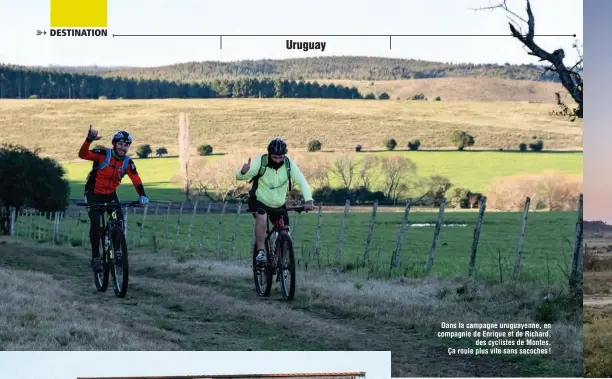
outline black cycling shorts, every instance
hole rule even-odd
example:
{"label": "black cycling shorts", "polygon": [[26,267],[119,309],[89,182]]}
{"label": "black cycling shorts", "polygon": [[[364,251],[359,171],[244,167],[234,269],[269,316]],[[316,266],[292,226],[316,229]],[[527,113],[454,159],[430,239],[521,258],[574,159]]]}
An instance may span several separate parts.
{"label": "black cycling shorts", "polygon": [[252,212],[253,217],[255,217],[256,213],[262,214],[266,214],[265,210],[269,209],[272,210],[280,210],[283,212],[270,212],[269,217],[271,222],[274,223],[282,218],[285,226],[289,226],[289,218],[288,213],[286,210],[286,204],[278,208],[272,208],[265,205],[256,199],[251,197],[248,200],[248,208],[251,210],[258,210]]}

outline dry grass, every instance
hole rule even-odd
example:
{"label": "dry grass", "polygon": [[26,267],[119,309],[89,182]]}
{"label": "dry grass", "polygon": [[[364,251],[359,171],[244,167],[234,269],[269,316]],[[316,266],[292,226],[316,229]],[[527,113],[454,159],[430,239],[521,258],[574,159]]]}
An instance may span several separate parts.
{"label": "dry grass", "polygon": [[191,126],[192,149],[201,144],[210,143],[216,152],[230,152],[250,147],[265,147],[271,137],[279,135],[286,139],[293,151],[305,150],[310,139],[320,139],[324,150],[353,150],[357,144],[362,144],[365,150],[383,149],[385,139],[392,137],[398,141],[398,148],[404,148],[409,140],[421,139],[421,149],[452,148],[449,138],[453,130],[466,130],[476,137],[475,148],[496,149],[500,148],[517,150],[520,143],[529,143],[535,137],[544,140],[546,150],[582,149],[582,119],[572,123],[567,118],[547,115],[551,105],[510,102],[485,103],[469,102],[325,100],[319,99],[209,99],[202,100],[0,100],[0,143],[18,143],[30,148],[42,148],[41,154],[61,160],[77,160],[76,153],[85,136],[89,124],[96,125],[106,143],[116,129],[127,129],[134,134],[136,145],[147,143],[155,149],[162,146],[166,147],[170,155],[178,155],[178,114],[183,111],[188,114]]}
{"label": "dry grass", "polygon": [[[358,80],[316,80],[321,84],[327,84],[332,83],[340,85],[357,87],[361,93],[380,92],[387,92],[392,99],[410,99],[414,95],[422,93],[431,101],[437,96],[441,96],[442,101],[520,101],[550,103],[555,103],[554,93],[564,91],[560,83],[539,82],[524,80],[514,80],[498,78],[456,77],[453,78],[439,78],[412,80],[380,80],[376,81]],[[569,97],[565,100],[568,106],[575,106]]]}
{"label": "dry grass", "polygon": [[[584,330],[583,377],[612,377],[612,362],[610,358],[612,354],[612,304],[611,286],[612,280],[612,255],[609,251],[612,244],[612,233],[605,231],[594,233],[590,231],[585,233],[585,239],[586,245],[584,261],[584,287],[585,299]],[[595,249],[599,252],[595,256]]]}
{"label": "dry grass", "polygon": [[[37,246],[4,238],[0,245],[0,264],[5,267],[0,273],[1,330],[6,334],[0,340],[0,348],[29,349],[37,339],[36,349],[82,349],[155,350],[179,348],[183,350],[266,350],[271,348],[285,350],[392,350],[392,376],[571,376],[578,375],[582,348],[575,313],[567,310],[542,316],[542,310],[552,306],[543,299],[548,290],[531,285],[506,285],[479,283],[458,279],[405,279],[390,281],[360,279],[330,272],[299,271],[296,299],[290,305],[279,302],[277,293],[270,299],[260,299],[254,294],[250,267],[244,262],[212,261],[195,258],[179,264],[173,255],[162,252],[153,256],[145,251],[135,251],[131,257],[132,277],[127,300],[116,299],[111,293],[99,294],[93,292],[90,271],[86,267],[87,253],[79,248]],[[553,354],[547,357],[463,356],[448,357],[446,346],[474,346],[473,341],[441,340],[435,336],[441,322],[526,322],[535,320],[553,323],[552,338]],[[45,327],[22,323],[34,311]],[[34,275],[25,270],[41,271]],[[58,345],[58,338],[66,343]]]}

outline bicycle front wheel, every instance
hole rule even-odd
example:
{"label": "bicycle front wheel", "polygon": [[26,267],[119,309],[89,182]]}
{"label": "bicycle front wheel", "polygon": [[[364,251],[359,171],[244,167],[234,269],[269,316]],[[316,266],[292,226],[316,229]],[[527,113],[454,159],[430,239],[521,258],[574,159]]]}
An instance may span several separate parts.
{"label": "bicycle front wheel", "polygon": [[112,243],[113,253],[112,251],[110,262],[110,269],[113,279],[113,285],[116,296],[122,298],[126,295],[128,288],[129,270],[127,245],[124,233],[120,227],[113,227],[111,231]]}
{"label": "bicycle front wheel", "polygon": [[296,279],[295,268],[295,263],[293,246],[291,238],[287,234],[282,234],[278,240],[277,245],[280,251],[279,267],[279,271],[281,286],[281,290],[284,300],[290,301],[293,299],[295,292],[295,283]]}
{"label": "bicycle front wheel", "polygon": [[[269,264],[262,266],[256,261],[256,257],[258,253],[254,245],[253,250],[252,261],[254,277],[254,280],[256,291],[259,297],[266,297],[270,296],[272,284],[273,276],[273,271]],[[266,242],[266,246],[268,245]]]}
{"label": "bicycle front wheel", "polygon": [[109,281],[109,270],[107,246],[108,245],[104,242],[108,239],[108,235],[106,231],[104,231],[99,242],[100,245],[99,250],[102,262],[103,267],[103,271],[99,273],[94,271],[94,283],[98,292],[104,292],[107,290]]}

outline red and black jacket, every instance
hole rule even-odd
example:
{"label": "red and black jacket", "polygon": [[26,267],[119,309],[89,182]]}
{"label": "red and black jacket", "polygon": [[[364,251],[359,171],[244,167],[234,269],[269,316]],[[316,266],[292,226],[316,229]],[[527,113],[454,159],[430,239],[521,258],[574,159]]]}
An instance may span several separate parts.
{"label": "red and black jacket", "polygon": [[[108,166],[101,169],[94,169],[99,165],[104,162],[107,153],[105,149],[98,149],[88,150],[92,141],[86,139],[80,149],[78,156],[82,159],[93,161],[92,170],[88,176],[85,188],[85,194],[105,195],[114,193],[122,181],[123,160],[116,159],[112,154]],[[134,162],[130,159],[126,173],[130,178],[139,196],[146,196],[142,181],[136,169]]]}

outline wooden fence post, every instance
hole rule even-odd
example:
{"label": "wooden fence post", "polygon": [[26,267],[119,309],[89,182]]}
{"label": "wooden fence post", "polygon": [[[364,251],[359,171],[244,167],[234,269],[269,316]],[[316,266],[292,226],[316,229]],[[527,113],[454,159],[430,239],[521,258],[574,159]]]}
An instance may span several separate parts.
{"label": "wooden fence post", "polygon": [[212,202],[209,202],[208,205],[206,213],[203,218],[201,229],[199,245],[198,247],[199,251],[202,251],[204,243],[204,239],[206,230],[206,228],[208,217],[210,213],[212,205]]}
{"label": "wooden fence post", "polygon": [[398,266],[403,243],[403,237],[407,229],[408,224],[408,220],[411,204],[411,200],[406,201],[405,209],[403,217],[402,224],[400,231],[398,235],[396,247],[392,257],[391,268],[394,269]]}
{"label": "wooden fence post", "polygon": [[341,260],[342,247],[344,239],[346,222],[350,208],[350,200],[346,198],[345,204],[344,211],[341,223],[341,226],[339,238],[336,255],[336,261],[338,264]]}
{"label": "wooden fence post", "polygon": [[216,256],[218,260],[220,258],[221,248],[221,237],[222,225],[223,217],[225,213],[228,202],[226,201],[225,201],[222,208],[218,223],[218,230],[216,244]]}
{"label": "wooden fence post", "polygon": [[158,217],[157,219],[159,207],[159,203],[160,202],[156,201],[155,214],[154,212],[155,217],[155,221],[153,222],[152,235],[153,248],[155,252],[157,251],[158,247],[156,232],[157,225],[159,222]]}
{"label": "wooden fence post", "polygon": [[372,213],[370,222],[368,232],[365,249],[363,259],[363,265],[365,266],[366,262],[368,262],[369,258],[369,253],[375,222],[378,204],[378,199],[376,199],[373,205],[372,209]]}
{"label": "wooden fence post", "polygon": [[164,242],[163,243],[163,244],[165,247],[168,241],[168,227],[169,217],[171,209],[171,206],[172,202],[168,202],[167,212],[165,222],[164,229],[164,233],[162,238]]}
{"label": "wooden fence post", "polygon": [[480,205],[479,212],[475,228],[473,234],[473,240],[469,262],[468,269],[468,277],[473,277],[475,269],[476,257],[481,230],[484,216],[486,209],[486,196],[482,196],[480,201]]}
{"label": "wooden fence post", "polygon": [[443,198],[441,202],[438,216],[434,231],[433,242],[429,254],[427,263],[425,268],[427,272],[430,272],[433,264],[434,263],[435,253],[441,228],[443,221],[444,212],[446,203],[446,198]]}
{"label": "wooden fence post", "polygon": [[319,247],[321,234],[322,214],[322,203],[319,203],[318,214],[318,218],[316,230],[316,234],[314,242],[314,253],[315,257],[318,263],[319,261]]}
{"label": "wooden fence post", "polygon": [[193,226],[198,207],[199,201],[199,199],[196,199],[196,200],[193,207],[192,217],[190,223],[188,231],[187,242],[185,248],[185,252],[189,249],[191,238]]}
{"label": "wooden fence post", "polygon": [[11,209],[10,222],[10,236],[15,236],[15,229],[16,213],[16,209],[14,208]]}
{"label": "wooden fence post", "polygon": [[139,235],[138,246],[141,246],[142,241],[144,232],[146,218],[148,210],[148,204],[145,204],[145,207],[143,212],[143,216],[141,224],[140,233]]}
{"label": "wooden fence post", "polygon": [[184,206],[185,201],[182,201],[181,204],[178,217],[176,229],[175,246],[176,247],[178,246],[179,236],[181,223],[183,214]]}
{"label": "wooden fence post", "polygon": [[235,221],[234,227],[234,231],[232,239],[232,243],[230,257],[233,257],[236,251],[236,246],[237,236],[239,228],[239,223],[240,219],[239,219],[241,212],[242,205],[242,201],[241,200],[238,204]]}
{"label": "wooden fence post", "polygon": [[583,247],[583,194],[580,194],[578,200],[577,223],[576,221],[575,239],[573,255],[572,270],[569,281],[570,287],[574,292],[578,291],[582,291],[583,281]]}
{"label": "wooden fence post", "polygon": [[520,271],[522,256],[522,252],[528,216],[531,198],[527,196],[525,203],[523,215],[519,240],[517,252],[515,261],[513,277],[514,281],[518,280],[519,275]]}

